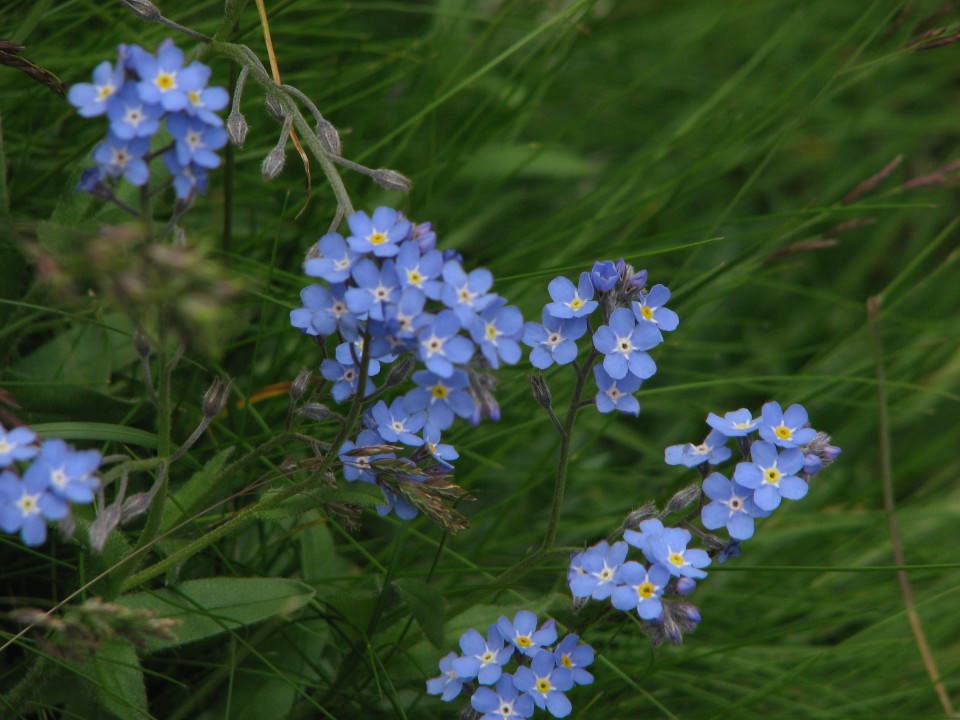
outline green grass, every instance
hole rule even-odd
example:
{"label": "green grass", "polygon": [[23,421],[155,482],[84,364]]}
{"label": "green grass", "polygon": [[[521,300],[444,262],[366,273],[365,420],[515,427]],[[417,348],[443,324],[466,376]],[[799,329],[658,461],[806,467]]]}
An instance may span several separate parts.
{"label": "green grass", "polygon": [[[455,480],[478,498],[460,505],[472,528],[450,538],[423,518],[408,524],[367,514],[354,534],[318,510],[249,524],[166,574],[143,583],[140,592],[210,576],[295,578],[308,583],[316,596],[288,615],[271,606],[242,626],[175,648],[141,654],[150,716],[158,718],[453,718],[462,708],[424,695],[423,684],[463,631],[527,606],[577,627],[598,652],[594,685],[573,691],[574,718],[945,718],[921,658],[897,580],[883,499],[881,446],[889,442],[897,520],[919,618],[949,696],[960,704],[960,564],[955,553],[960,496],[960,297],[956,186],[951,182],[905,190],[903,184],[959,159],[957,44],[917,53],[903,47],[933,26],[957,27],[960,16],[937,3],[740,2],[365,2],[283,0],[267,4],[282,80],[306,92],[341,132],[347,158],[404,172],[415,184],[409,196],[387,192],[349,171],[343,177],[358,209],[390,204],[438,229],[440,244],[493,271],[499,291],[535,320],[555,274],[574,275],[597,259],[623,257],[672,289],[682,325],[655,354],[660,372],[641,389],[639,419],[580,413],[558,544],[573,548],[603,537],[644,500],[663,502],[696,475],[662,464],[664,446],[702,438],[705,415],[773,400],[802,403],[845,452],[800,501],[762,523],[741,557],[715,568],[693,597],[704,620],[682,647],[652,648],[635,623],[591,605],[577,617],[569,613],[562,558],[554,558],[503,588],[490,579],[536,548],[544,533],[559,440],[529,392],[525,364],[500,371],[501,423],[450,432],[461,453]],[[31,423],[67,423],[77,444],[149,459],[157,427],[131,340],[133,325],[111,298],[83,287],[70,302],[44,288],[27,258],[38,243],[68,266],[100,224],[121,222],[121,215],[71,191],[103,129],[23,74],[0,65],[0,126],[6,182],[0,186],[0,387],[19,402],[18,416]],[[327,230],[337,205],[316,163],[308,209],[300,160],[289,146],[284,174],[264,184],[258,168],[280,133],[251,83],[242,102],[252,132],[183,221],[188,237],[238,290],[212,356],[190,351],[173,376],[174,439],[185,440],[201,416],[200,400],[215,373],[232,376],[238,401],[319,364],[320,350],[287,326],[287,313],[298,301],[303,253]],[[70,83],[83,81],[120,41],[153,48],[170,31],[137,21],[117,2],[6,2],[0,24],[30,60]],[[89,663],[55,660],[40,707],[7,709],[11,717],[139,717],[134,655],[114,646]],[[101,560],[59,540],[31,552],[7,534],[0,537],[2,609],[61,601],[121,556],[119,537]],[[288,402],[281,396],[233,407],[170,472],[173,493],[224,448],[252,448],[282,428]],[[31,634],[0,652],[0,693],[10,692],[43,649]],[[222,2],[169,0],[162,12],[184,25],[212,34],[222,17]],[[184,527],[145,562],[154,563],[247,504],[249,490]],[[240,492],[304,448],[289,444],[230,477],[206,502]],[[878,295],[890,430],[880,432],[876,354],[865,303]],[[252,4],[229,37],[267,57]],[[842,198],[900,154],[904,161],[886,180],[849,205]],[[443,642],[433,646],[421,628],[436,620],[440,599],[448,607]],[[870,221],[817,246],[829,229],[856,219]],[[213,57],[214,81],[229,84],[230,62]],[[550,371],[555,397],[566,398],[568,373]],[[147,490],[150,475],[131,475],[131,493]],[[115,594],[109,576],[84,592]],[[123,533],[134,544],[144,523],[135,520]],[[323,440],[333,426],[303,426]],[[19,630],[5,621],[2,640]]]}

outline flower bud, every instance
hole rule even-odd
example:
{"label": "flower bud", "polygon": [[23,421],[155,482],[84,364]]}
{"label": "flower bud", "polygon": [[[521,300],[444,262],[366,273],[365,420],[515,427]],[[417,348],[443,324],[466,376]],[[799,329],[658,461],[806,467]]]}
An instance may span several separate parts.
{"label": "flower bud", "polygon": [[605,292],[611,290],[616,284],[619,275],[615,262],[607,260],[602,262],[598,261],[594,263],[590,276],[595,289],[601,292]]}
{"label": "flower bud", "polygon": [[209,420],[217,417],[224,408],[228,400],[232,383],[232,380],[225,378],[216,378],[204,396],[203,403],[204,417]]}
{"label": "flower bud", "polygon": [[148,0],[122,0],[123,4],[140,19],[148,21],[155,21],[162,16],[158,8],[153,3]]}
{"label": "flower bud", "polygon": [[270,115],[278,122],[284,122],[286,117],[286,113],[278,99],[273,95],[267,95],[265,99],[265,105]]}
{"label": "flower bud", "polygon": [[103,510],[91,525],[89,531],[89,536],[92,550],[98,553],[102,551],[110,532],[116,528],[119,522],[121,514],[121,508],[118,503],[114,503]]}
{"label": "flower bud", "polygon": [[380,187],[401,192],[408,192],[412,186],[412,182],[399,172],[387,169],[378,169],[373,171],[372,178]]}
{"label": "flower bud", "polygon": [[529,377],[533,394],[537,403],[546,408],[552,408],[552,396],[548,385],[545,379],[542,375],[536,374]]}
{"label": "flower bud", "polygon": [[803,468],[803,472],[811,476],[817,474],[822,469],[824,464],[820,457],[811,453],[805,455]]}
{"label": "flower bud", "polygon": [[237,110],[233,110],[228,116],[225,125],[227,133],[231,143],[238,147],[242,147],[245,141],[249,128],[248,124],[243,114]]}
{"label": "flower bud", "polygon": [[342,421],[342,416],[328,409],[325,405],[318,403],[309,403],[297,409],[297,413],[312,420],[319,421],[334,419]]}
{"label": "flower bud", "polygon": [[626,516],[622,524],[621,529],[639,530],[640,524],[645,520],[657,517],[658,511],[657,507],[653,502],[649,502],[632,511]]}
{"label": "flower bud", "polygon": [[324,151],[332,155],[339,156],[342,154],[342,146],[340,136],[335,127],[328,121],[324,119],[318,121],[315,130],[316,135]]}
{"label": "flower bud", "polygon": [[279,144],[264,158],[261,169],[262,177],[266,180],[271,180],[275,178],[282,172],[285,162],[285,154],[283,144]]}
{"label": "flower bud", "polygon": [[413,357],[409,355],[405,355],[397,363],[392,366],[385,382],[385,387],[394,387],[401,384],[408,378],[414,367],[415,363]]}
{"label": "flower bud", "polygon": [[699,483],[695,483],[679,491],[671,498],[662,514],[664,516],[677,512],[685,508],[697,499],[700,495],[701,489]]}
{"label": "flower bud", "polygon": [[687,577],[679,577],[676,582],[676,594],[683,597],[688,596],[695,591],[697,584],[693,578]]}
{"label": "flower bud", "polygon": [[291,384],[290,391],[290,395],[293,403],[298,402],[303,396],[309,383],[311,376],[311,372],[303,368]]}

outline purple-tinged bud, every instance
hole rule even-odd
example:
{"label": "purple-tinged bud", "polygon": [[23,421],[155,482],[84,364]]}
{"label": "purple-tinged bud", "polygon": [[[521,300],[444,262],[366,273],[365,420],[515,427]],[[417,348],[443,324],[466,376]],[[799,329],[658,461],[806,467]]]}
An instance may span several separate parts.
{"label": "purple-tinged bud", "polygon": [[690,596],[695,591],[697,584],[693,578],[687,577],[679,577],[676,582],[676,594],[682,597]]}
{"label": "purple-tinged bud", "polygon": [[699,624],[702,620],[701,615],[697,607],[686,603],[678,603],[677,608],[683,611],[689,621],[695,624]]}
{"label": "purple-tinged bud", "polygon": [[428,222],[413,225],[412,232],[412,238],[418,245],[422,255],[436,248],[437,237],[436,234],[432,229],[432,224]]}
{"label": "purple-tinged bud", "polygon": [[611,290],[615,286],[619,276],[619,272],[616,265],[613,261],[608,260],[602,262],[598,261],[594,263],[590,276],[592,282],[596,291],[605,292]]}
{"label": "purple-tinged bud", "polygon": [[842,450],[839,446],[827,445],[822,451],[820,456],[823,461],[824,465],[830,464],[836,460],[842,452]]}
{"label": "purple-tinged bud", "polygon": [[741,553],[740,541],[736,540],[732,540],[724,546],[722,550],[718,553],[717,558],[718,563],[724,563],[729,558],[739,557]]}
{"label": "purple-tinged bud", "polygon": [[642,290],[646,284],[648,273],[647,269],[642,269],[641,271],[635,272],[629,280],[629,284],[634,288],[638,290]]}
{"label": "purple-tinged bud", "polygon": [[810,453],[805,456],[803,468],[803,472],[811,476],[816,474],[823,468],[824,464],[820,457],[814,454]]}

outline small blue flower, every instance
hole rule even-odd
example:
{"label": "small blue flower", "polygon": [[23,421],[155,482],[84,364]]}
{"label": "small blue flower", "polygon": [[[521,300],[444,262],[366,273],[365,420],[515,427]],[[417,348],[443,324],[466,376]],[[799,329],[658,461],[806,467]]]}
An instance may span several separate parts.
{"label": "small blue flower", "polygon": [[160,126],[160,120],[164,111],[160,105],[152,105],[144,102],[132,84],[125,84],[121,90],[112,97],[108,104],[107,113],[110,120],[110,130],[119,138],[126,140],[136,137],[149,137],[155,134]]}
{"label": "small blue flower", "polygon": [[810,427],[806,427],[808,423],[807,411],[799,404],[792,405],[784,412],[778,402],[768,402],[762,408],[759,428],[760,436],[765,440],[783,448],[793,448],[811,441],[816,435],[816,431]]}
{"label": "small blue flower", "polygon": [[573,282],[566,278],[561,276],[555,278],[548,284],[548,291],[554,302],[548,304],[544,307],[552,315],[557,318],[585,317],[593,312],[598,306],[598,302],[593,300],[594,290],[589,273],[583,272],[580,276],[578,285],[574,286]]}
{"label": "small blue flower", "polygon": [[37,435],[33,430],[27,427],[18,427],[8,431],[0,424],[0,467],[8,467],[15,462],[33,459],[40,449],[36,446]]}
{"label": "small blue flower", "polygon": [[352,270],[352,276],[357,286],[346,289],[345,299],[350,310],[363,320],[367,317],[381,321],[385,319],[385,309],[387,305],[396,302],[400,295],[400,287],[393,262],[388,260],[380,267],[370,259],[366,258],[356,262]]}
{"label": "small blue flower", "polygon": [[19,533],[24,544],[31,547],[41,545],[47,538],[47,520],[61,520],[69,514],[69,506],[67,502],[48,490],[47,480],[36,474],[28,479],[22,480],[10,471],[3,471],[0,475],[0,529],[8,533]]}
{"label": "small blue flower", "polygon": [[215,152],[226,145],[228,137],[225,129],[208,125],[201,120],[182,113],[175,113],[167,116],[167,126],[176,143],[176,156],[179,163],[184,166],[190,164],[209,169],[220,166],[220,158]]}
{"label": "small blue flower", "polygon": [[384,324],[388,338],[398,352],[409,350],[415,351],[417,347],[416,338],[417,324],[423,322],[423,318],[433,317],[423,311],[426,299],[422,292],[414,288],[408,288],[402,291],[399,301],[395,304],[389,304],[385,306],[385,317]]}
{"label": "small blue flower", "polygon": [[737,540],[747,540],[754,535],[754,518],[765,517],[770,514],[756,506],[753,499],[753,491],[736,482],[732,482],[720,473],[713,473],[704,480],[702,488],[705,495],[713,501],[701,510],[701,519],[705,529],[714,530],[725,526],[731,537]]}
{"label": "small blue flower", "polygon": [[652,563],[656,561],[651,550],[651,541],[661,538],[665,529],[661,521],[654,518],[642,521],[639,526],[639,531],[628,529],[624,531],[624,539],[628,544],[641,550],[648,561]]}
{"label": "small blue flower", "polygon": [[158,50],[156,57],[147,53],[139,54],[135,60],[135,68],[140,78],[137,89],[142,99],[148,103],[160,103],[165,110],[172,112],[183,110],[189,102],[184,87],[196,87],[199,71],[193,67],[183,68],[184,53],[168,40],[162,43]]}
{"label": "small blue flower", "polygon": [[441,673],[439,677],[433,678],[427,681],[426,685],[428,694],[435,695],[441,695],[441,699],[447,702],[451,701],[457,697],[461,691],[463,684],[463,679],[457,676],[453,668],[453,663],[458,657],[455,652],[451,652],[440,661],[439,666]]}
{"label": "small blue flower", "polygon": [[145,185],[149,178],[149,169],[143,158],[149,151],[149,138],[135,138],[128,140],[123,140],[108,131],[106,139],[95,148],[93,155],[94,160],[100,164],[109,177],[123,177],[134,185],[139,186]]}
{"label": "small blue flower", "polygon": [[608,260],[602,262],[598,261],[594,263],[590,276],[592,284],[597,291],[601,292],[605,292],[614,288],[619,278],[619,272],[617,266],[613,261]]}
{"label": "small blue flower", "polygon": [[162,155],[164,163],[173,177],[173,183],[177,199],[184,200],[197,193],[205,194],[208,182],[208,174],[206,169],[193,163],[182,164],[178,159],[176,149],[173,148]]}
{"label": "small blue flower", "polygon": [[662,604],[660,599],[671,576],[670,571],[661,564],[655,564],[648,570],[635,561],[629,561],[619,568],[617,575],[617,585],[611,596],[611,604],[617,609],[627,611],[635,610],[641,619],[651,621],[659,619],[663,612]]}
{"label": "small blue flower", "polygon": [[671,446],[665,448],[665,463],[669,465],[683,465],[687,467],[695,467],[705,462],[716,465],[728,459],[731,455],[731,451],[725,444],[728,439],[724,434],[717,430],[712,430],[700,446],[689,443]]}
{"label": "small blue flower", "polygon": [[615,410],[635,416],[640,413],[640,404],[633,394],[639,390],[642,381],[637,377],[628,373],[624,378],[616,380],[611,377],[601,365],[595,365],[593,369],[598,390],[595,400],[598,411],[605,414]]}
{"label": "small blue flower", "polygon": [[506,305],[506,299],[498,298],[475,317],[468,329],[473,340],[493,369],[498,369],[501,360],[508,364],[514,364],[520,359],[521,350],[517,341],[523,329],[523,318],[518,308]]}
{"label": "small blue flower", "polygon": [[555,362],[559,365],[569,364],[576,359],[578,352],[576,341],[586,333],[587,325],[585,318],[572,318],[564,319],[556,318],[544,309],[542,315],[542,323],[530,322],[526,323],[523,330],[522,342],[532,348],[529,359],[532,365],[541,370],[549,367]]}
{"label": "small blue flower", "polygon": [[[352,364],[343,364],[329,358],[322,361],[320,369],[322,377],[334,382],[330,394],[337,403],[344,402],[357,392],[359,377],[359,368]],[[376,388],[368,375],[365,391],[365,396],[372,394]]]}
{"label": "small blue flower", "polygon": [[429,371],[419,371],[413,374],[413,380],[418,386],[406,395],[408,402],[407,407],[412,411],[426,409],[428,424],[438,430],[445,430],[451,426],[455,415],[464,418],[470,418],[474,410],[474,403],[466,389],[469,388],[469,379],[466,373],[456,369],[450,376],[445,378]]}
{"label": "small blue flower", "polygon": [[593,648],[585,643],[579,644],[579,636],[575,634],[569,634],[558,644],[554,652],[556,665],[570,670],[573,682],[578,685],[592,684],[594,678],[585,668],[593,663],[595,656]]}
{"label": "small blue flower", "polygon": [[193,61],[181,76],[181,86],[187,97],[187,103],[184,108],[187,114],[196,117],[208,125],[218,127],[223,126],[223,120],[215,113],[224,109],[229,102],[229,94],[223,87],[207,87],[212,68],[197,61]]}
{"label": "small blue flower", "polygon": [[532,698],[527,695],[520,695],[515,685],[513,675],[503,674],[497,682],[495,691],[486,687],[479,687],[471,698],[471,705],[478,713],[484,713],[479,720],[524,720],[534,714],[535,708]]}
{"label": "small blue flower", "polygon": [[371,217],[362,211],[356,212],[347,219],[351,234],[347,239],[350,249],[361,254],[371,253],[377,257],[394,257],[399,251],[399,244],[409,236],[411,229],[411,223],[403,218],[397,211],[386,207],[377,207]]}
{"label": "small blue flower", "polygon": [[528,695],[540,709],[545,709],[553,716],[559,718],[566,717],[572,711],[572,705],[564,693],[572,688],[574,684],[571,671],[563,667],[557,667],[553,653],[541,649],[533,657],[530,667],[520,666],[514,674],[514,683],[518,690]]}
{"label": "small blue flower", "polygon": [[524,655],[531,657],[536,656],[542,648],[553,644],[557,637],[555,623],[552,619],[545,621],[541,627],[537,630],[537,617],[533,612],[522,610],[517,612],[512,623],[505,615],[499,618],[496,626],[502,638],[516,648]]}
{"label": "small blue flower", "polygon": [[107,110],[109,99],[119,92],[124,83],[124,68],[119,62],[116,66],[105,60],[93,70],[93,83],[78,83],[71,86],[67,97],[69,102],[77,108],[80,115],[84,117],[92,117],[104,114]]}
{"label": "small blue flower", "polygon": [[656,366],[651,357],[645,352],[659,344],[661,340],[660,332],[655,325],[648,323],[637,323],[632,313],[627,308],[615,308],[611,314],[607,324],[599,327],[593,337],[594,347],[605,356],[603,362],[604,370],[614,379],[622,379],[629,373],[641,379],[648,379],[656,373]]}
{"label": "small blue flower", "polygon": [[306,275],[320,278],[332,283],[343,283],[349,280],[354,263],[361,255],[350,251],[343,237],[337,233],[329,233],[320,238],[317,244],[319,256],[307,260],[304,267]]}
{"label": "small blue flower", "polygon": [[62,439],[53,439],[44,441],[36,458],[24,474],[24,480],[30,487],[46,487],[57,496],[73,503],[91,503],[94,498],[94,491],[100,487],[100,480],[95,474],[102,460],[101,454],[94,450],[77,451],[72,449]]}
{"label": "small blue flower", "polygon": [[372,429],[376,430],[384,441],[390,443],[398,442],[412,446],[419,446],[425,443],[423,439],[414,434],[422,429],[426,421],[426,413],[422,411],[412,412],[408,409],[406,399],[402,397],[396,397],[389,407],[384,401],[380,401],[371,409],[369,418],[372,422]]}
{"label": "small blue flower", "polygon": [[513,654],[514,647],[510,645],[505,646],[503,638],[495,625],[490,625],[486,641],[479,632],[473,629],[468,630],[460,639],[459,643],[464,655],[455,660],[453,667],[458,676],[467,679],[476,678],[480,684],[491,685],[498,682],[502,674],[502,666],[508,662]]}
{"label": "small blue flower", "polygon": [[685,576],[697,579],[706,577],[707,573],[700,569],[709,565],[711,561],[706,551],[699,549],[688,549],[687,545],[691,539],[691,535],[688,531],[677,528],[666,528],[659,537],[651,538],[648,543],[648,548],[653,558],[653,562],[659,563],[666,567],[670,574],[678,577]]}
{"label": "small blue flower", "polygon": [[679,326],[679,317],[675,312],[663,306],[669,300],[671,293],[663,284],[657,284],[648,293],[641,295],[639,300],[633,302],[631,306],[635,317],[640,323],[653,323],[660,331],[673,331]]}
{"label": "small blue flower", "polygon": [[440,430],[430,425],[425,425],[423,431],[424,445],[432,458],[447,468],[453,468],[451,462],[459,458],[459,454],[453,445],[440,443],[441,435]]}
{"label": "small blue flower", "polygon": [[629,549],[626,542],[616,542],[611,546],[605,541],[601,541],[574,558],[577,570],[569,580],[571,592],[574,597],[602,600],[608,598],[614,590],[616,571],[625,561]]}
{"label": "small blue flower", "polygon": [[753,419],[751,412],[745,408],[729,412],[722,418],[713,413],[709,413],[706,421],[709,426],[728,437],[743,437],[754,431],[758,426],[760,418]]}
{"label": "small blue flower", "polygon": [[290,311],[290,324],[310,335],[328,336],[334,334],[339,326],[345,337],[356,336],[356,319],[349,311],[344,299],[345,288],[341,285],[331,285],[329,289],[315,284],[303,288],[300,294],[303,307]]}
{"label": "small blue flower", "polygon": [[441,253],[435,249],[424,253],[416,241],[407,241],[402,244],[396,257],[396,269],[402,288],[415,288],[432,300],[439,300],[442,286],[443,259]]}
{"label": "small blue flower", "polygon": [[459,261],[451,260],[444,264],[442,275],[444,280],[440,293],[441,302],[455,312],[464,326],[469,325],[475,315],[482,311],[496,296],[489,291],[493,283],[493,275],[483,267],[466,274]]}
{"label": "small blue flower", "polygon": [[377,475],[370,465],[371,461],[377,459],[391,459],[396,458],[395,453],[385,453],[370,455],[350,455],[350,451],[360,448],[380,446],[385,443],[376,431],[364,429],[359,434],[355,442],[348,440],[342,444],[338,453],[343,466],[344,477],[349,483],[358,481],[375,484]]}
{"label": "small blue flower", "polygon": [[466,364],[474,355],[474,346],[470,340],[458,335],[462,324],[454,311],[444,310],[434,316],[422,316],[417,324],[418,358],[426,364],[427,369],[441,377],[448,378],[455,372],[454,364]]}
{"label": "small blue flower", "polygon": [[808,483],[795,475],[803,469],[805,455],[797,448],[787,448],[778,454],[776,446],[770,442],[756,441],[751,446],[751,458],[753,462],[743,462],[738,464],[735,470],[734,477],[741,485],[754,491],[754,500],[760,509],[773,512],[779,505],[782,497],[793,500],[802,499],[808,492]]}

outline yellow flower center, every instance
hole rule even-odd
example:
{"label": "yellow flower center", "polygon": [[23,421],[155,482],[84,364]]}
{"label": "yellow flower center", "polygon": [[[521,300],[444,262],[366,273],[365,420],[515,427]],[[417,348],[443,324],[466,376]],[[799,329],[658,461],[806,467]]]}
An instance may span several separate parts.
{"label": "yellow flower center", "polygon": [[195,106],[201,106],[202,104],[200,94],[196,91],[189,91],[187,94],[188,99],[191,104]]}
{"label": "yellow flower center", "polygon": [[519,635],[516,639],[516,644],[521,647],[526,648],[530,647],[532,645],[532,641],[530,637],[525,635]]}
{"label": "yellow flower center", "polygon": [[779,471],[776,467],[772,467],[765,470],[764,475],[764,482],[774,485],[778,484],[781,477],[781,473]]}
{"label": "yellow flower center", "polygon": [[495,662],[496,657],[495,653],[488,649],[480,658],[481,663],[485,665]]}
{"label": "yellow flower center", "polygon": [[434,399],[440,400],[445,399],[449,395],[449,391],[447,387],[441,384],[437,384],[430,388],[431,394]]}
{"label": "yellow flower center", "polygon": [[637,593],[639,597],[644,599],[648,599],[654,596],[656,588],[653,584],[648,581],[646,581],[637,587]]}
{"label": "yellow flower center", "polygon": [[106,84],[106,85],[98,87],[98,101],[102,102],[106,100],[113,95],[116,90],[115,86],[111,84]]}
{"label": "yellow flower center", "polygon": [[31,515],[38,514],[40,511],[38,505],[40,494],[35,495],[31,495],[24,493],[16,503],[21,513],[24,517]]}
{"label": "yellow flower center", "polygon": [[570,658],[569,654],[564,654],[561,659],[561,665],[566,668],[572,668],[573,664]]}
{"label": "yellow flower center", "polygon": [[653,320],[653,315],[654,315],[653,311],[650,307],[643,305],[645,306],[641,306],[641,313],[644,319],[648,320]]}
{"label": "yellow flower center", "polygon": [[379,232],[374,232],[369,235],[368,240],[372,245],[380,245],[388,241],[387,235],[383,233]]}
{"label": "yellow flower center", "polygon": [[782,440],[792,440],[792,430],[789,428],[781,424],[780,426],[776,427],[774,431],[777,437]]}
{"label": "yellow flower center", "polygon": [[407,270],[407,282],[412,285],[416,287],[420,287],[423,283],[425,279],[418,269]]}
{"label": "yellow flower center", "polygon": [[675,566],[680,567],[685,564],[682,554],[675,552],[671,552],[668,557],[669,562]]}
{"label": "yellow flower center", "polygon": [[154,83],[160,91],[166,92],[177,88],[176,77],[176,73],[169,73],[161,71],[157,75],[154,81]]}
{"label": "yellow flower center", "polygon": [[500,333],[496,327],[494,323],[486,323],[485,328],[485,336],[488,341],[495,342]]}
{"label": "yellow flower center", "polygon": [[548,678],[538,678],[536,685],[536,690],[543,694],[548,694],[551,689],[551,685]]}
{"label": "yellow flower center", "polygon": [[7,453],[11,451],[14,446],[5,439],[1,439],[0,442],[0,453]]}
{"label": "yellow flower center", "polygon": [[581,297],[576,297],[570,302],[569,307],[573,310],[577,310],[581,308],[586,303]]}

